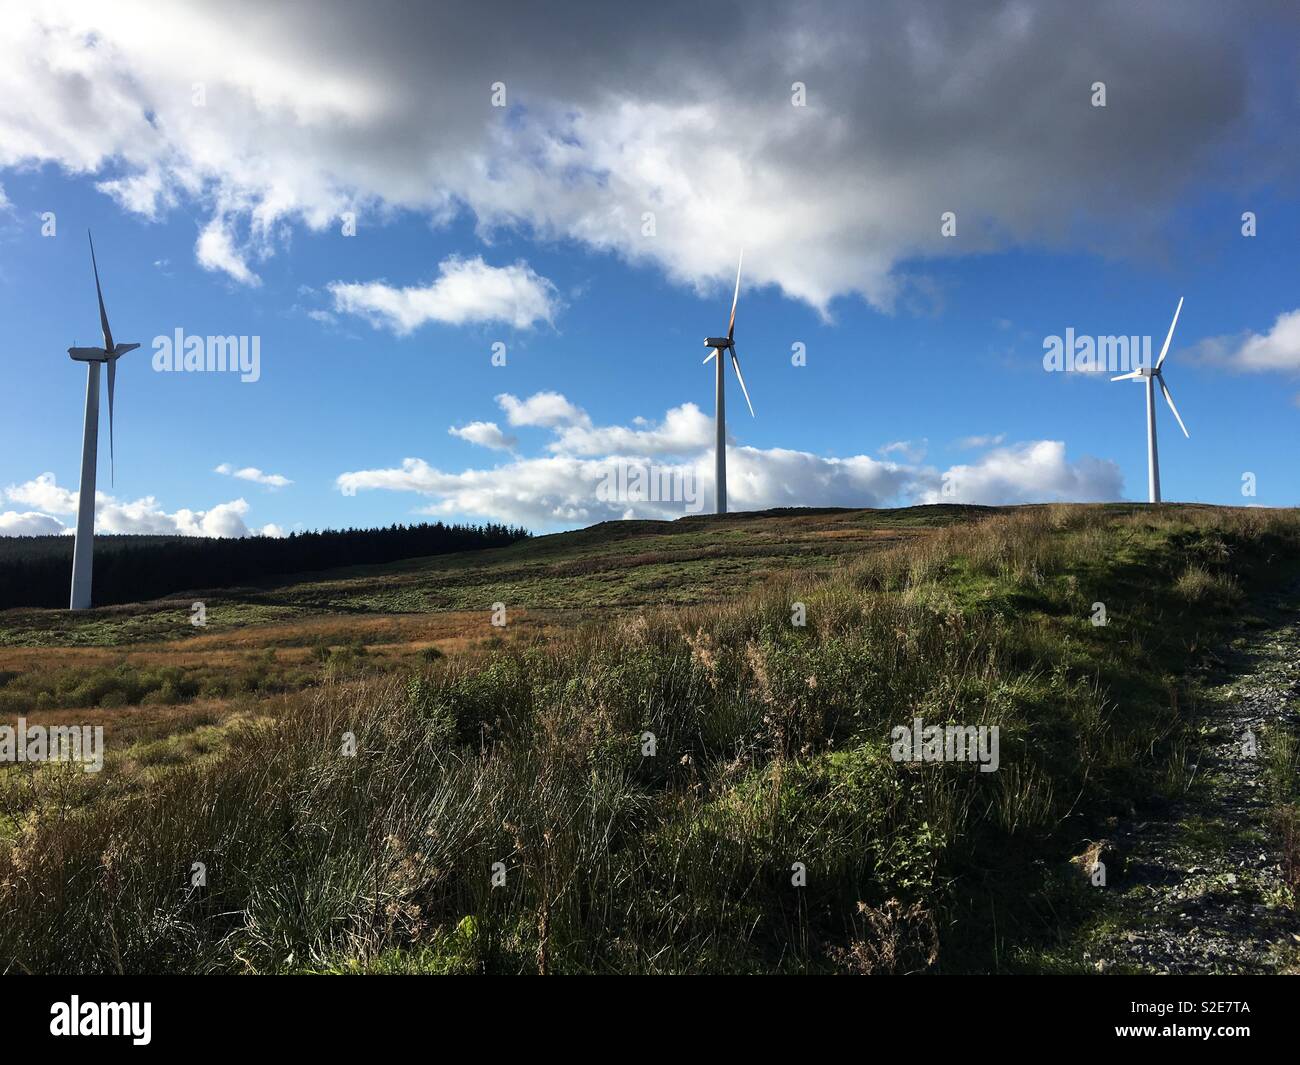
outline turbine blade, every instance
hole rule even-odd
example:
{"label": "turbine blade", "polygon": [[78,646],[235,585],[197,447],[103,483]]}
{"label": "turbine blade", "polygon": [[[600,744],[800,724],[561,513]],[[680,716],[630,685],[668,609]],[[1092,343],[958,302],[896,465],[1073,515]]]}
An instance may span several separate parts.
{"label": "turbine blade", "polygon": [[1113,377],[1110,379],[1112,382],[1139,378],[1142,376],[1140,370]]}
{"label": "turbine blade", "polygon": [[1159,369],[1166,357],[1170,344],[1183,303],[1183,298],[1180,297],[1175,313],[1165,340],[1155,365],[1155,369]]}
{"label": "turbine blade", "polygon": [[714,348],[710,353],[703,361],[703,364],[708,364],[711,360],[715,358],[718,353],[718,349]]}
{"label": "turbine blade", "polygon": [[108,359],[107,378],[110,438],[110,458],[111,480],[115,485],[115,465],[113,428],[114,424],[114,395],[116,356]]}
{"label": "turbine blade", "polygon": [[93,245],[93,240],[88,229],[88,236],[92,258],[92,266],[94,271],[105,350],[110,352],[115,349],[102,295]]}
{"label": "turbine blade", "polygon": [[731,350],[731,361],[736,373],[752,417],[756,417],[741,371],[738,358],[733,347]]}
{"label": "turbine blade", "polygon": [[735,289],[728,330],[728,339],[733,339],[741,275],[741,268],[743,264],[743,250],[742,248],[739,259]]}
{"label": "turbine blade", "polygon": [[1190,436],[1172,399],[1170,392],[1162,377],[1156,378],[1160,385],[1163,395],[1186,437]]}

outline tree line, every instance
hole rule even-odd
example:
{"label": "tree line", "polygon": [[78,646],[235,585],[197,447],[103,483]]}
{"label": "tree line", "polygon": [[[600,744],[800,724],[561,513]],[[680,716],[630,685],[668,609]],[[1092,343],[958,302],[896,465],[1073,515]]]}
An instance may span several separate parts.
{"label": "tree line", "polygon": [[[525,529],[492,523],[469,525],[434,523],[376,528],[297,532],[286,537],[210,538],[125,535],[96,537],[93,580],[95,606],[142,601],[191,590],[238,586],[293,574],[508,545],[530,535]],[[67,607],[69,597],[73,536],[0,537],[0,607]]]}

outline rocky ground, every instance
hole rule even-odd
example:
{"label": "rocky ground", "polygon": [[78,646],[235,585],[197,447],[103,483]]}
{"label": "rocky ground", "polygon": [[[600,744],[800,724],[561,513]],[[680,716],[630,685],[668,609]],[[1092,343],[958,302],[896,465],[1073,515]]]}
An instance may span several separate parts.
{"label": "rocky ground", "polygon": [[1153,815],[1148,811],[1117,827],[1112,838],[1099,844],[1083,861],[1101,860],[1106,869],[1106,891],[1116,891],[1115,919],[1094,931],[1084,959],[1097,970],[1180,974],[1300,972],[1300,912],[1286,883],[1275,813],[1279,802],[1276,778],[1267,768],[1268,737],[1300,732],[1300,623],[1292,612],[1290,622],[1252,636],[1226,663],[1228,679],[1205,691],[1201,749],[1190,749],[1184,796]]}

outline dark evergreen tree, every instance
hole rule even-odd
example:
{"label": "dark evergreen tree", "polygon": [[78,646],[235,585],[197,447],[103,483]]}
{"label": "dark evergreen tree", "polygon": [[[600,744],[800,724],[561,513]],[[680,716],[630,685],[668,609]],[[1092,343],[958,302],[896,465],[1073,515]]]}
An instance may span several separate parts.
{"label": "dark evergreen tree", "polygon": [[[353,529],[295,533],[283,538],[259,537],[218,539],[157,536],[96,536],[94,566],[94,600],[97,606],[141,601],[186,591],[254,584],[274,578],[341,567],[377,563],[507,545],[530,535],[526,530],[498,524],[466,525],[437,522],[377,529]],[[65,607],[68,601],[73,540],[66,536],[0,538],[0,607]]]}

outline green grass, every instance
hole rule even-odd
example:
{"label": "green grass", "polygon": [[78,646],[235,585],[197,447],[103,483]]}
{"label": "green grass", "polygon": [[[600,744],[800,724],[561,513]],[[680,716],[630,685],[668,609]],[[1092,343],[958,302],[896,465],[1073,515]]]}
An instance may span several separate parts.
{"label": "green grass", "polygon": [[[21,815],[0,861],[0,964],[10,971],[431,972],[972,972],[1083,967],[1052,952],[1095,913],[1093,897],[1062,869],[1077,840],[1159,789],[1179,786],[1179,762],[1195,742],[1187,674],[1208,648],[1232,635],[1232,610],[1297,567],[1300,523],[1295,513],[1172,507],[1041,507],[999,513],[946,510],[742,518],[614,525],[513,546],[491,561],[452,558],[277,590],[282,606],[372,610],[398,596],[451,609],[466,601],[590,609],[585,622],[547,641],[509,640],[484,655],[411,661],[408,675],[367,673],[352,650],[309,691],[275,696],[276,714],[230,725],[194,763],[166,744],[137,752],[165,769],[147,788],[62,808],[51,794],[39,817]],[[1002,768],[986,775],[969,764],[906,765],[888,757],[889,729],[921,715],[928,722],[998,725]],[[194,861],[209,869],[204,892],[185,887]],[[793,602],[806,604],[807,626],[791,625]],[[1094,603],[1105,603],[1108,624],[1093,625]]]}
{"label": "green grass", "polygon": [[[0,715],[11,716],[61,709],[111,709],[136,705],[174,705],[189,702],[196,698],[228,698],[247,693],[273,694],[299,690],[316,683],[322,672],[309,664],[289,667],[277,661],[271,649],[238,668],[211,666],[185,668],[169,665],[142,667],[123,662],[108,666],[64,666],[48,670],[35,670],[13,674],[0,687]],[[326,669],[355,668],[356,654],[340,649],[327,662]]]}
{"label": "green grass", "polygon": [[841,560],[873,547],[878,536],[904,537],[989,512],[989,508],[945,506],[888,511],[799,512],[797,519],[777,512],[683,519],[676,522],[635,521],[607,523],[580,531],[535,538],[506,547],[339,570],[291,583],[193,593],[181,598],[73,613],[53,610],[12,610],[0,612],[0,646],[115,646],[189,638],[196,631],[189,623],[191,601],[202,600],[209,610],[205,633],[237,631],[248,626],[314,617],[488,609],[493,602],[505,601],[513,608],[575,611],[713,602],[761,584],[772,575],[797,570],[826,574]]}

